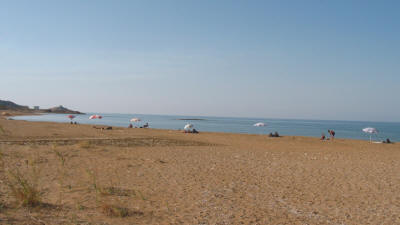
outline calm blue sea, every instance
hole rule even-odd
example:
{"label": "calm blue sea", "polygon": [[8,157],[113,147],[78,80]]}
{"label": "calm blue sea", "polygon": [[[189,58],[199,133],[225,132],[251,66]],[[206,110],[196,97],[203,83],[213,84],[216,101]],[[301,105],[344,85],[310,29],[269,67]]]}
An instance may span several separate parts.
{"label": "calm blue sea", "polygon": [[[278,131],[280,135],[307,136],[320,137],[323,131],[326,135],[328,129],[333,129],[336,133],[336,138],[362,139],[367,140],[370,136],[360,131],[366,127],[373,127],[379,130],[379,134],[375,139],[389,138],[394,141],[400,141],[400,123],[390,122],[373,122],[351,121],[304,120],[292,119],[273,119],[251,118],[206,117],[196,116],[197,117],[185,116],[155,115],[127,114],[113,114],[89,113],[85,115],[78,115],[74,120],[79,123],[86,124],[108,125],[113,126],[127,127],[131,118],[138,117],[143,121],[133,125],[141,126],[147,121],[151,128],[170,129],[182,129],[188,123],[192,123],[196,129],[200,131],[223,132],[239,133],[262,134]],[[45,115],[27,116],[19,116],[12,118],[17,120],[40,121],[63,122],[69,122],[67,115],[61,114],[43,114]],[[89,120],[88,117],[93,114],[98,114],[104,117],[100,120]],[[255,127],[252,125],[258,122],[267,123],[267,127]],[[196,118],[204,120],[188,121],[177,120],[184,118]]]}

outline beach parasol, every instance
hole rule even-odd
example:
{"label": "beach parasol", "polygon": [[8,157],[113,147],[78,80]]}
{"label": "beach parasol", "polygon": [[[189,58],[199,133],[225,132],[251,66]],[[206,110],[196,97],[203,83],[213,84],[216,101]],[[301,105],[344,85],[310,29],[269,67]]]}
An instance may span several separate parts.
{"label": "beach parasol", "polygon": [[142,120],[139,118],[133,118],[129,121],[134,122],[138,122]]}
{"label": "beach parasol", "polygon": [[100,115],[92,115],[88,118],[91,119],[102,119],[102,116]]}
{"label": "beach parasol", "polygon": [[262,127],[267,126],[265,125],[267,124],[260,122],[255,124],[252,126],[258,127]]}
{"label": "beach parasol", "polygon": [[372,134],[377,134],[378,132],[379,131],[375,128],[369,127],[362,129],[363,132],[369,134],[370,136],[370,142],[372,142]]}
{"label": "beach parasol", "polygon": [[193,128],[193,124],[188,123],[188,125],[187,123],[184,127],[185,130],[189,130],[189,129]]}
{"label": "beach parasol", "polygon": [[69,115],[67,116],[71,121],[76,117],[74,115]]}

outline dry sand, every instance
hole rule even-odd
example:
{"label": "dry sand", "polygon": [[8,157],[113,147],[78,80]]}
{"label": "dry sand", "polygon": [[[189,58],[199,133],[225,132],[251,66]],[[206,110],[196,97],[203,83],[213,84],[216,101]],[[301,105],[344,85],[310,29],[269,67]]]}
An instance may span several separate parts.
{"label": "dry sand", "polygon": [[[316,138],[302,137],[269,138],[265,136],[222,133],[187,134],[167,130],[115,128],[111,130],[100,130],[88,125],[76,125],[41,122],[14,121],[0,118],[0,150],[2,154],[2,166],[0,170],[0,224],[204,224],[396,224],[400,224],[400,144],[372,144],[365,141],[351,140],[320,141]],[[34,178],[32,168],[40,169],[38,187],[42,193],[42,205],[31,208],[19,206],[9,188],[10,172],[19,170],[29,180]],[[112,215],[118,207],[121,215]]]}

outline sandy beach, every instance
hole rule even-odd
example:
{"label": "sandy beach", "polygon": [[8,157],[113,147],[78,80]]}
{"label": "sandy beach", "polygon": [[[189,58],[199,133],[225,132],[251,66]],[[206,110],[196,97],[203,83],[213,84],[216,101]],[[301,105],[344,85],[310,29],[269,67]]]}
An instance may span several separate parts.
{"label": "sandy beach", "polygon": [[[90,125],[73,125],[64,123],[14,121],[1,117],[0,122],[0,146],[1,156],[0,179],[0,224],[203,224],[360,224],[400,224],[400,144],[373,144],[366,141],[337,139],[333,141],[321,141],[317,138],[303,137],[292,137],[270,138],[265,135],[251,135],[224,133],[213,133],[187,134],[171,130],[114,128],[110,130],[95,129]],[[39,204],[25,207],[15,192],[17,176],[33,184],[40,193]]]}

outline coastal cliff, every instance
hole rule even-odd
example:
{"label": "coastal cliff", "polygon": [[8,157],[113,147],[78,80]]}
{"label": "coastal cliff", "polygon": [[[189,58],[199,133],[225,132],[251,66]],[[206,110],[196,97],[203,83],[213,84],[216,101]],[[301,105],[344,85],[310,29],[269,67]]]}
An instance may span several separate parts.
{"label": "coastal cliff", "polygon": [[66,108],[61,105],[56,107],[54,107],[47,109],[42,109],[36,108],[32,109],[27,106],[25,106],[19,105],[11,101],[0,100],[0,110],[7,110],[23,112],[30,113],[49,113],[68,114],[84,114],[84,113]]}
{"label": "coastal cliff", "polygon": [[38,110],[41,111],[48,113],[52,113],[65,114],[85,114],[78,111],[71,110],[62,106],[63,105],[59,105],[61,106],[55,107],[48,109]]}

